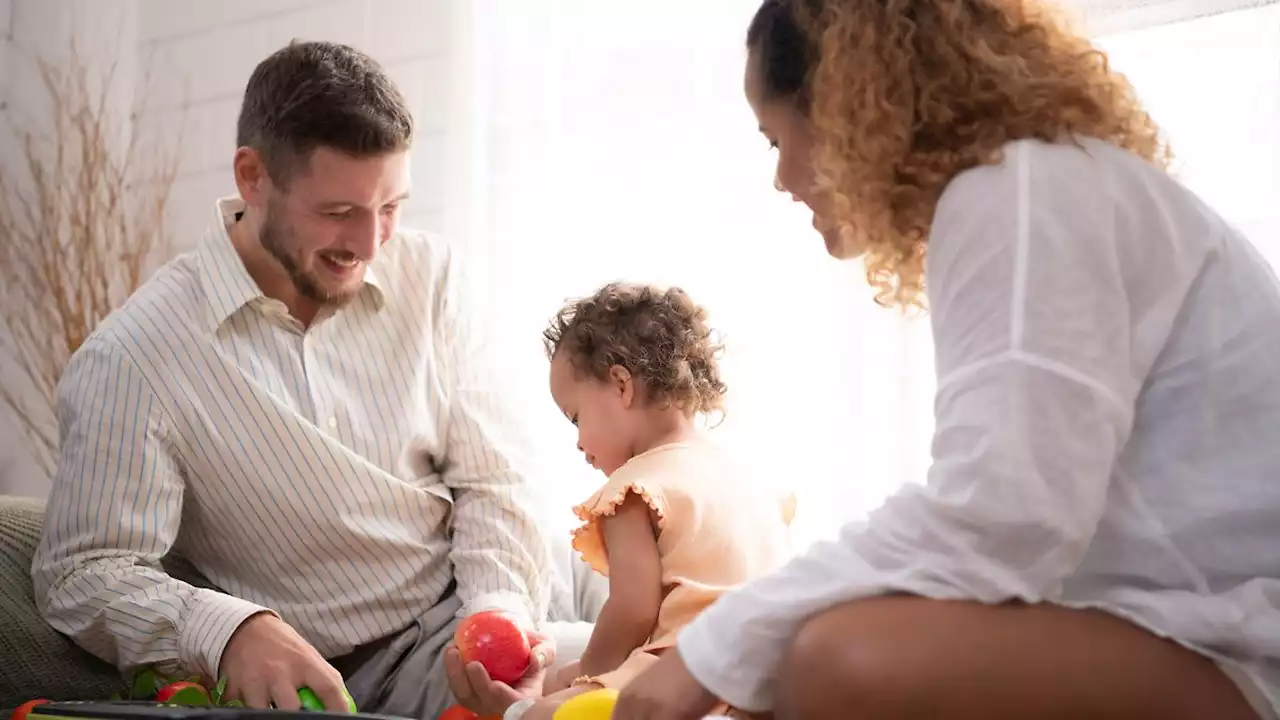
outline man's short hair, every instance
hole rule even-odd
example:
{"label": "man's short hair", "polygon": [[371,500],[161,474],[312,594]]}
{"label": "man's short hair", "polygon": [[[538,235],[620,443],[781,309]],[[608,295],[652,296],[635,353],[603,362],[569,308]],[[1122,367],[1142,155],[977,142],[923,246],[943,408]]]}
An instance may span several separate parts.
{"label": "man's short hair", "polygon": [[403,96],[378,62],[366,54],[348,46],[330,42],[304,42],[295,40],[258,63],[247,84],[237,126],[237,145],[258,150],[274,183],[285,187],[298,165],[305,165],[314,149],[325,147],[357,157],[372,157],[409,149],[412,141],[413,119]]}

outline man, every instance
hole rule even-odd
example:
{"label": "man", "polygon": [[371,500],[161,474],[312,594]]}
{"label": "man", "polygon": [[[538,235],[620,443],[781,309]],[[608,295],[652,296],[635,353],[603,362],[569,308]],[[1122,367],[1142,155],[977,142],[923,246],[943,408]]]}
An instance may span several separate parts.
{"label": "man", "polygon": [[[228,680],[228,693],[253,707],[298,708],[297,689],[310,686],[331,709],[344,708],[343,679],[362,710],[426,719],[452,702],[443,662],[458,616],[490,608],[506,609],[530,630],[546,615],[556,574],[527,504],[524,449],[484,368],[487,358],[460,285],[458,261],[440,239],[396,229],[399,209],[409,192],[413,121],[400,92],[372,59],[346,46],[296,42],[263,60],[248,81],[238,124],[234,174],[240,198],[221,201],[199,248],[166,265],[94,333],[71,359],[59,387],[61,456],[33,569],[37,601],[47,621],[88,650],[124,668],[154,665]],[[197,588],[164,574],[158,561],[176,549],[225,592]],[[540,646],[525,684],[533,686],[552,655],[549,642]]]}

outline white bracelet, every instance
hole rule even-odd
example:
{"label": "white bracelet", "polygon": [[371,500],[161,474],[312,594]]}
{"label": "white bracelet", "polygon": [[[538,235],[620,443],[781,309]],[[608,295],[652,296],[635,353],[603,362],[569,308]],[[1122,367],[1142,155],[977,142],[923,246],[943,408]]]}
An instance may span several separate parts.
{"label": "white bracelet", "polygon": [[528,709],[535,704],[535,698],[525,697],[509,706],[503,716],[503,720],[520,720]]}

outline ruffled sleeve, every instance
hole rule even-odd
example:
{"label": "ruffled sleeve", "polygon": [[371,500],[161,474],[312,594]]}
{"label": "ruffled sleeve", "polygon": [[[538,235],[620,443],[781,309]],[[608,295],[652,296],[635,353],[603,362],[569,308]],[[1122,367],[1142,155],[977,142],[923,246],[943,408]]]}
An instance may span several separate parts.
{"label": "ruffled sleeve", "polygon": [[657,518],[659,532],[664,527],[667,511],[665,496],[657,482],[649,482],[633,473],[626,472],[625,466],[588,500],[572,508],[575,514],[583,524],[572,532],[572,545],[590,567],[603,575],[608,576],[607,554],[601,525],[603,518],[614,515],[628,495],[634,493],[643,499]]}

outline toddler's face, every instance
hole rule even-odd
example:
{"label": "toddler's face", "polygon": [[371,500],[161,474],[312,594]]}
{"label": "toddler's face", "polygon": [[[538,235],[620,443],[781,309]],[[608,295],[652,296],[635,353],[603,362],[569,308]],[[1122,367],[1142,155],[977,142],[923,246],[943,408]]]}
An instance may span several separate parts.
{"label": "toddler's face", "polygon": [[578,374],[563,353],[557,353],[551,362],[550,389],[553,399],[564,414],[578,428],[578,448],[583,452],[588,463],[609,476],[634,456],[636,430],[634,414],[631,410],[634,397],[634,385],[629,375],[622,368],[615,368],[608,381],[601,381],[591,377]]}

